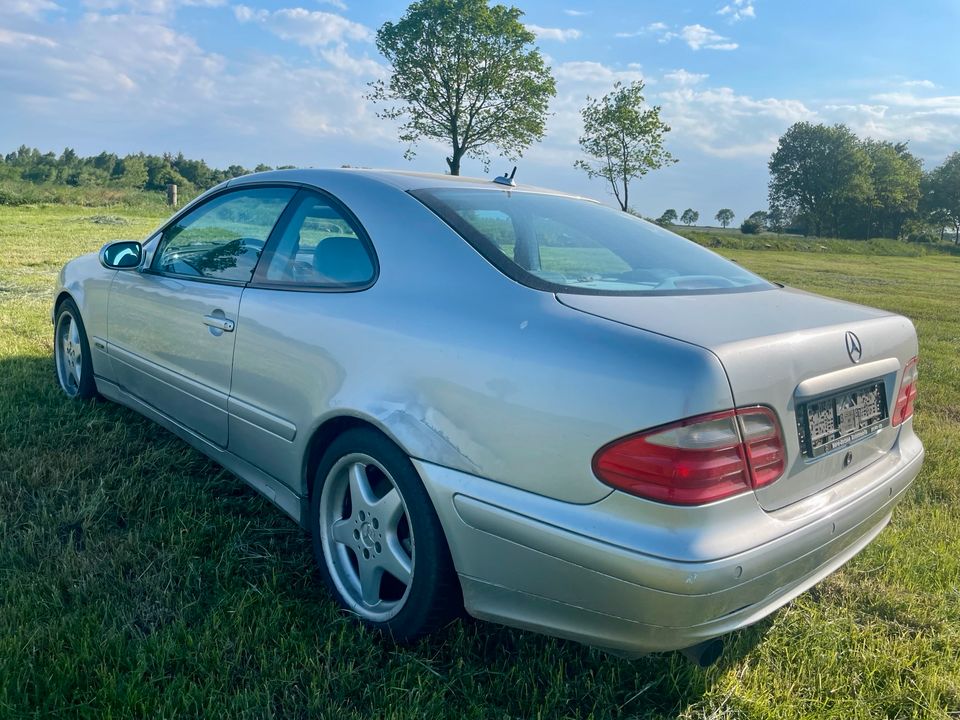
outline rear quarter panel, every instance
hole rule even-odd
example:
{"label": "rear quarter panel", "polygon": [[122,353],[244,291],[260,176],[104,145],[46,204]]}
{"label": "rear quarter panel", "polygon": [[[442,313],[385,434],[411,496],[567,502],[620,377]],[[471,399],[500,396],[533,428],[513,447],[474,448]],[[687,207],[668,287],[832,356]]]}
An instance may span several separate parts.
{"label": "rear quarter panel", "polygon": [[358,177],[328,188],[356,213],[377,248],[381,270],[377,283],[369,290],[353,293],[309,293],[250,288],[244,292],[237,332],[232,398],[295,427],[294,441],[260,435],[256,464],[302,493],[306,490],[301,459],[312,430],[331,416],[352,415],[369,419],[397,441],[411,456],[568,502],[591,503],[611,493],[593,474],[590,462],[597,449],[619,436],[695,414],[732,406],[727,378],[717,358],[701,348],[580,313],[561,305],[553,295],[525,288],[502,276],[453,231],[408,194]]}

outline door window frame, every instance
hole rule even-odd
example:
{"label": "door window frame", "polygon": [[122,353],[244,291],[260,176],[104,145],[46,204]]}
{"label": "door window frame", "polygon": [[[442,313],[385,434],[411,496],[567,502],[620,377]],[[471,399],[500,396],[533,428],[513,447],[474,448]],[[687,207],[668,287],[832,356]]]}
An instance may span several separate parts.
{"label": "door window frame", "polygon": [[187,275],[159,270],[154,267],[163,248],[165,233],[188,215],[198,210],[213,201],[228,195],[246,190],[278,188],[291,189],[293,193],[274,223],[260,252],[251,275],[252,281],[259,267],[270,240],[275,232],[280,221],[301,189],[299,184],[272,182],[268,183],[247,183],[222,189],[187,205],[170,219],[158,230],[152,233],[148,243],[156,238],[156,244],[153,248],[141,272],[145,274],[172,278],[182,281],[196,282],[237,287],[247,287],[251,281],[234,280],[201,276]]}

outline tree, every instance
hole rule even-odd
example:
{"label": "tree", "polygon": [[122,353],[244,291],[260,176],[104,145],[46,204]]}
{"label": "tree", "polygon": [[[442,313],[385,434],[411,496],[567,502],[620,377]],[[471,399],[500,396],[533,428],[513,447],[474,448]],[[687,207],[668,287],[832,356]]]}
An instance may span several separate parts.
{"label": "tree", "polygon": [[678,217],[676,210],[672,209],[666,209],[663,213],[657,220],[656,222],[661,225],[666,225],[675,223]]}
{"label": "tree", "polygon": [[872,191],[867,207],[862,210],[857,208],[858,216],[865,219],[864,238],[878,234],[882,237],[898,237],[905,220],[916,213],[920,196],[920,186],[922,175],[921,161],[907,150],[906,143],[894,143],[868,139],[861,144],[871,164],[870,172]]}
{"label": "tree", "polygon": [[780,233],[785,231],[790,223],[790,219],[785,210],[781,207],[776,205],[772,205],[767,214],[767,224],[770,230],[774,232]]}
{"label": "tree", "polygon": [[590,178],[601,177],[608,182],[622,210],[626,211],[629,205],[629,185],[631,181],[659,168],[677,161],[663,146],[665,135],[671,128],[660,119],[660,106],[644,109],[643,81],[636,81],[625,87],[618,81],[611,92],[599,99],[587,98],[587,104],[581,111],[584,129],[578,143],[588,158],[576,160],[575,166],[585,171]]}
{"label": "tree", "polygon": [[735,216],[735,214],[730,208],[723,208],[717,212],[715,219],[720,223],[723,228],[727,228],[728,226]]}
{"label": "tree", "polygon": [[134,188],[141,189],[146,185],[148,178],[148,173],[143,155],[127,155],[120,162],[120,171],[118,179],[121,184]]}
{"label": "tree", "polygon": [[769,216],[768,212],[761,210],[757,210],[749,215],[747,219],[765,229],[767,225]]}
{"label": "tree", "polygon": [[924,184],[925,194],[925,206],[930,214],[940,219],[941,222],[945,220],[954,228],[955,233],[954,240],[955,244],[960,244],[960,152],[955,152],[946,159],[943,164],[934,169],[925,180]]}
{"label": "tree", "polygon": [[691,208],[687,208],[681,215],[681,220],[685,225],[689,226],[696,223],[699,218],[699,213]]}
{"label": "tree", "polygon": [[778,145],[769,162],[771,177],[769,188],[770,206],[775,205],[802,217],[817,236],[827,232],[839,237],[844,210],[852,204],[865,204],[872,195],[871,169],[870,160],[858,139],[846,126],[841,124],[830,126],[799,122],[790,127],[780,139]]}
{"label": "tree", "polygon": [[409,145],[405,157],[412,158],[415,145],[423,138],[450,143],[451,151],[447,164],[451,175],[459,175],[463,157],[479,158],[488,167],[490,146],[504,156],[514,158],[543,136],[549,100],[556,94],[555,83],[538,49],[533,44],[536,36],[521,23],[522,11],[501,5],[489,6],[486,0],[420,0],[411,4],[399,22],[387,22],[377,31],[376,46],[393,68],[389,79],[372,82],[368,98],[381,105],[378,117],[402,121],[398,138]]}

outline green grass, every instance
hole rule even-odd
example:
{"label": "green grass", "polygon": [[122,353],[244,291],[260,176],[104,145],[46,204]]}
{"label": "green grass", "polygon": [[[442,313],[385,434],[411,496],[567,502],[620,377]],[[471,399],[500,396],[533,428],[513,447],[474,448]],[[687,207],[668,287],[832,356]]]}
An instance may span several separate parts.
{"label": "green grass", "polygon": [[955,307],[960,288],[960,260],[945,255],[910,258],[768,250],[724,250],[742,264],[772,279],[826,294],[904,312],[916,321],[921,340],[921,389],[916,424],[929,452],[923,472],[888,529],[848,566],[759,625],[733,635],[723,662],[703,672],[674,654],[627,661],[570,643],[463,619],[412,648],[398,648],[359,628],[339,611],[314,579],[308,541],[284,516],[233,477],[139,415],[108,403],[70,403],[60,396],[52,374],[49,308],[55,275],[62,261],[111,239],[142,237],[163,218],[163,209],[118,210],[27,206],[0,211],[0,718],[56,717],[403,718],[439,717],[470,718],[876,718],[945,717],[960,707],[960,318]]}

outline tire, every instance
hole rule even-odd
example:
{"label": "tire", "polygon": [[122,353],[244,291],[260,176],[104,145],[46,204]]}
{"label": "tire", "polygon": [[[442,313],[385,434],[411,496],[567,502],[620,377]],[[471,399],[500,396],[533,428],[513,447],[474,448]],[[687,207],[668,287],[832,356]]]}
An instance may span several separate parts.
{"label": "tire", "polygon": [[54,364],[57,380],[64,393],[72,399],[87,400],[97,396],[97,390],[93,372],[90,349],[85,328],[78,309],[73,300],[68,298],[63,301],[57,309],[54,326]]}
{"label": "tire", "polygon": [[408,456],[395,444],[373,429],[352,429],[337,437],[325,452],[315,477],[311,501],[310,527],[314,554],[322,579],[342,607],[357,616],[364,623],[406,644],[439,628],[462,610],[461,591],[443,531],[430,499]]}

